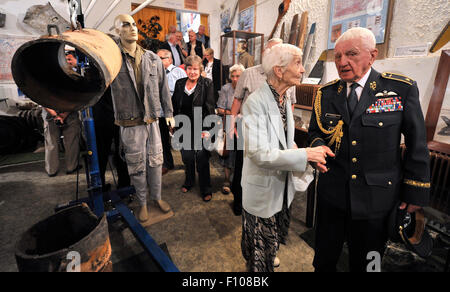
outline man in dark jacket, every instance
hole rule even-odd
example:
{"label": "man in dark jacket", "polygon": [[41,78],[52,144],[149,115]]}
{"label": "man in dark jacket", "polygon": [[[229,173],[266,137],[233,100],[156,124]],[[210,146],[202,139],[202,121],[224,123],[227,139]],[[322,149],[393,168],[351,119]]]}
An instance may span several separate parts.
{"label": "man in dark jacket", "polygon": [[187,43],[188,55],[191,56],[196,55],[203,59],[205,48],[202,42],[199,41],[198,42],[196,33],[192,30],[191,29],[188,33],[189,37],[189,42]]}
{"label": "man in dark jacket", "polygon": [[210,47],[210,37],[204,34],[206,29],[204,25],[200,25],[198,29],[197,38],[198,41],[202,42],[205,48],[206,49]]}
{"label": "man in dark jacket", "polygon": [[175,67],[179,67],[180,65],[184,64],[184,56],[180,47],[177,43],[177,38],[176,33],[170,33],[167,41],[162,44],[161,49],[165,49],[171,52],[172,56],[173,64]]}
{"label": "man in dark jacket", "polygon": [[114,140],[114,145],[113,160],[118,174],[117,188],[119,189],[130,185],[130,178],[128,174],[127,166],[124,160],[122,160],[120,150],[120,128],[114,124],[114,111],[113,107],[110,87],[108,87],[104,94],[96,104],[92,108],[95,123],[96,141],[97,145],[100,174],[102,181],[103,191],[108,191],[106,182],[105,181],[105,174],[109,155],[111,151],[111,145]]}
{"label": "man in dark jacket", "polygon": [[221,75],[221,63],[219,59],[214,58],[214,52],[215,51],[210,48],[206,49],[205,48],[205,53],[204,55],[205,59],[203,61],[203,65],[205,69],[206,78],[208,78],[212,80],[214,85],[214,95],[216,104],[219,97],[219,92],[222,86],[223,85]]}
{"label": "man in dark jacket", "polygon": [[[421,110],[416,82],[407,77],[391,73],[380,74],[371,67],[378,54],[373,33],[365,28],[355,28],[347,31],[336,41],[335,54],[335,63],[340,79],[326,84],[319,92],[316,98],[309,130],[309,140],[311,147],[326,145],[335,151],[336,157],[327,159],[327,165],[317,164],[317,168],[320,172],[317,189],[318,195],[315,256],[313,264],[317,271],[335,271],[344,241],[348,241],[350,266],[350,271],[367,271],[368,253],[374,251],[383,256],[387,237],[387,221],[388,215],[398,201],[402,202],[400,208],[407,208],[408,212],[413,212],[428,204],[430,186],[429,159],[423,115]],[[407,153],[403,162],[400,153],[401,134],[404,134]]]}

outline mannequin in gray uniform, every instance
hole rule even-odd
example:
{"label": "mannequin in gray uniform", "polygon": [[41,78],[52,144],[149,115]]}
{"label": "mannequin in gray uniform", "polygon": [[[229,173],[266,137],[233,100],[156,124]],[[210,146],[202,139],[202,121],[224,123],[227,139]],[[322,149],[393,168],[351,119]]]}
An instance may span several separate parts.
{"label": "mannequin in gray uniform", "polygon": [[135,188],[140,207],[137,218],[142,222],[148,221],[147,193],[150,192],[150,197],[161,210],[166,213],[171,210],[170,206],[161,199],[161,175],[163,160],[163,151],[158,121],[162,109],[168,126],[174,126],[173,110],[164,67],[160,58],[152,52],[144,49],[137,44],[138,36],[136,24],[131,15],[121,14],[114,21],[116,32],[120,38],[119,46],[123,59],[122,67],[118,75],[111,85],[113,103],[115,114],[115,122],[120,128],[121,139],[131,181]]}

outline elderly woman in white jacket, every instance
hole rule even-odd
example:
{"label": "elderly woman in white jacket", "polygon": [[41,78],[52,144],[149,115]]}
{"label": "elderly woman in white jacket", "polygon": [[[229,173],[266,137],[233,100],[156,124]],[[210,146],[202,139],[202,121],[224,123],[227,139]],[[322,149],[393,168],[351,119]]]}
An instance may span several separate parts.
{"label": "elderly woman in white jacket", "polygon": [[288,88],[300,84],[304,69],[302,65],[302,51],[293,45],[285,44],[279,44],[265,51],[262,65],[267,77],[267,83],[250,95],[242,109],[244,120],[244,161],[242,175],[243,203],[243,226],[241,247],[249,271],[258,272],[272,272],[275,266],[279,266],[279,259],[275,257],[281,243],[285,243],[290,221],[290,212],[289,208],[294,197],[295,191],[293,172],[307,172],[308,162],[326,164],[326,156],[335,156],[330,149],[326,147],[306,148],[298,149],[294,142],[295,127],[290,99],[285,94]]}

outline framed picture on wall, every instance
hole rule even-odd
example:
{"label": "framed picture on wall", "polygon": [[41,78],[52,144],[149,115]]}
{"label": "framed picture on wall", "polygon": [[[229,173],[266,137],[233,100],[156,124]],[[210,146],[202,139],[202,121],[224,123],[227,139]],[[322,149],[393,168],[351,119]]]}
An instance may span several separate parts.
{"label": "framed picture on wall", "polygon": [[331,0],[331,7],[329,27],[328,45],[328,49],[334,49],[335,43],[339,36],[349,29],[355,27],[364,27],[370,29],[375,35],[377,44],[385,43],[386,29],[388,21],[388,15],[391,0]]}
{"label": "framed picture on wall", "polygon": [[240,12],[239,13],[239,29],[237,30],[244,31],[253,32],[254,30],[254,25],[255,19],[254,15],[255,11],[255,6],[251,6]]}
{"label": "framed picture on wall", "polygon": [[433,92],[430,101],[425,121],[427,132],[427,141],[430,149],[448,154],[450,154],[450,92],[448,89],[448,84],[450,72],[450,50],[443,50],[440,59],[436,75]]}

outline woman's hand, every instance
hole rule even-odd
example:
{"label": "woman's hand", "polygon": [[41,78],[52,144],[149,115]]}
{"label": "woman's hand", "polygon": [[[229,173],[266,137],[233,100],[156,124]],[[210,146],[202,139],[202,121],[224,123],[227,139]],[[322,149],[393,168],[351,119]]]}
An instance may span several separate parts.
{"label": "woman's hand", "polygon": [[331,151],[329,147],[325,146],[319,146],[317,147],[309,148],[305,148],[307,155],[307,160],[312,163],[313,163],[316,168],[321,172],[324,173],[328,171],[327,167],[326,166],[326,156],[335,157],[335,154]]}

